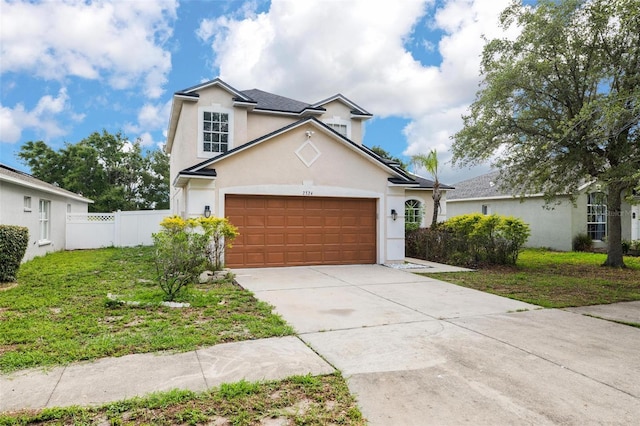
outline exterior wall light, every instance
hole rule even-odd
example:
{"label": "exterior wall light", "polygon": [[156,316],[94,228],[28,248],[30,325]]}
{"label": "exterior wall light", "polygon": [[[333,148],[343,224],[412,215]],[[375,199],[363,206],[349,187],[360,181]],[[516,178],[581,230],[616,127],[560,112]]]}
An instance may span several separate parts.
{"label": "exterior wall light", "polygon": [[204,216],[205,218],[209,218],[211,216],[211,212],[210,207],[209,205],[205,205],[204,210]]}
{"label": "exterior wall light", "polygon": [[394,222],[395,220],[396,222],[396,220],[398,216],[397,211],[395,209],[391,209],[391,216]]}

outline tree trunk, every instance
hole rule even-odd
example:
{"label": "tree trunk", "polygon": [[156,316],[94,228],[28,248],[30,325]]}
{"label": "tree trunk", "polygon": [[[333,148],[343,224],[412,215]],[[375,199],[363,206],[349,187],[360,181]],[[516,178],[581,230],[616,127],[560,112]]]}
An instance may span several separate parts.
{"label": "tree trunk", "polygon": [[607,247],[607,258],[605,262],[602,266],[617,267],[622,268],[626,267],[623,260],[622,241],[622,223],[621,219],[622,187],[619,183],[609,183],[609,190],[607,196],[607,226],[608,230]]}
{"label": "tree trunk", "polygon": [[440,208],[441,193],[439,189],[435,186],[438,184],[434,185],[433,194],[432,199],[433,197],[434,204],[432,220],[431,227],[432,229],[436,227],[437,225],[437,219]]}

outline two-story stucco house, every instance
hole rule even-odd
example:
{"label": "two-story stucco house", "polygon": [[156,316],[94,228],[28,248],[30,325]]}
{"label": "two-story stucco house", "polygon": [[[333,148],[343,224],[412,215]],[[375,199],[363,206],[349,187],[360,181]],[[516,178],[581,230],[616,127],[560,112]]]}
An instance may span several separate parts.
{"label": "two-story stucco house", "polygon": [[64,250],[66,245],[66,220],[68,213],[87,213],[89,204],[93,201],[74,193],[42,181],[28,174],[0,163],[0,224],[23,226],[29,228],[29,242],[23,261],[28,260],[51,251]]}
{"label": "two-story stucco house", "polygon": [[383,159],[362,144],[364,122],[372,117],[370,113],[341,94],[310,104],[259,90],[236,90],[220,78],[174,93],[166,149],[170,155],[171,207],[173,213],[186,217],[209,215],[226,217],[239,228],[240,235],[225,255],[226,266],[246,267],[327,264],[362,264],[398,262],[404,261],[404,224],[405,202],[412,200],[411,206],[421,203],[420,209],[430,211],[432,182],[409,174],[393,162]]}

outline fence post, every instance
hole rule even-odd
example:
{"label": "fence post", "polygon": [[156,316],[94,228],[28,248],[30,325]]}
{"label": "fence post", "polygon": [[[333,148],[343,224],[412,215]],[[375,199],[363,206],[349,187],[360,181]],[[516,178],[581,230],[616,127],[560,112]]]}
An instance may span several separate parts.
{"label": "fence post", "polygon": [[114,246],[117,247],[121,247],[121,210],[117,210],[119,211],[114,212]]}

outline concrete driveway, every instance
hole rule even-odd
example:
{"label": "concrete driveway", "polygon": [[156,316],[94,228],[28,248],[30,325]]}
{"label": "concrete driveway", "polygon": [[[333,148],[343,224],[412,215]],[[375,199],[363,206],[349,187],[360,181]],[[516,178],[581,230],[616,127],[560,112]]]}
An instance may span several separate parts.
{"label": "concrete driveway", "polygon": [[640,416],[640,329],[561,310],[547,309],[461,287],[378,265],[358,265],[252,269],[234,269],[238,283],[275,307],[277,312],[296,328],[303,340],[344,374],[365,416],[372,425],[534,424],[598,425],[603,424],[636,425]]}

